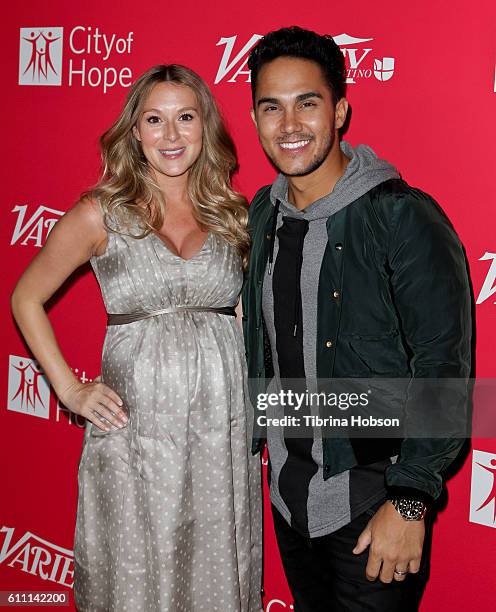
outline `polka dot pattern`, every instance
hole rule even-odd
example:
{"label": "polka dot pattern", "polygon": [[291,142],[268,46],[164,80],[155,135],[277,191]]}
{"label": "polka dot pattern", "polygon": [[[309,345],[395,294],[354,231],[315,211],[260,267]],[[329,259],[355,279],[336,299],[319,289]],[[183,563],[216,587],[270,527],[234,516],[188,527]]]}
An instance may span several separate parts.
{"label": "polka dot pattern", "polygon": [[[119,394],[130,417],[126,427],[106,433],[87,422],[78,475],[79,492],[74,547],[75,560],[74,595],[79,612],[261,612],[262,529],[259,457],[250,456],[252,412],[249,408],[243,340],[234,317],[211,313],[188,311],[149,318],[126,325],[108,327],[102,354],[102,380]],[[188,262],[173,254],[154,233],[140,240],[110,232],[106,253],[91,260],[109,313],[125,313],[183,305],[206,306],[234,306],[242,284],[241,262],[235,250],[218,235],[210,233],[202,249]]]}

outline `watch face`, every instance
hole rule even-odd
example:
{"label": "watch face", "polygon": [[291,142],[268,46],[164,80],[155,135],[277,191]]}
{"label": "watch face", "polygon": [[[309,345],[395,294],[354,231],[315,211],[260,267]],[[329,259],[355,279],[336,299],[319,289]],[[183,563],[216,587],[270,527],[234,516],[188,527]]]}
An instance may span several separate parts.
{"label": "watch face", "polygon": [[426,510],[426,506],[423,502],[406,498],[401,498],[393,500],[393,504],[402,517],[407,520],[420,520],[424,517]]}

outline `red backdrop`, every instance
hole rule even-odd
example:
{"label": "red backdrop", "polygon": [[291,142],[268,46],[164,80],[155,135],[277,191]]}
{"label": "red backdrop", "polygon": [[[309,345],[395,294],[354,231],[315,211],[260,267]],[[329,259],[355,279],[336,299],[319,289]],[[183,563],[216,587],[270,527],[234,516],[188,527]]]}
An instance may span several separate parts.
{"label": "red backdrop", "polygon": [[[1,412],[0,447],[2,452],[0,530],[0,589],[69,590],[77,489],[77,470],[83,431],[55,400],[31,366],[30,355],[11,318],[7,299],[20,273],[45,240],[51,226],[99,176],[98,137],[118,114],[131,81],[154,63],[182,62],[203,75],[217,98],[237,144],[240,163],[237,185],[250,198],[258,187],[273,180],[273,172],[261,152],[249,115],[250,94],[244,62],[255,35],[286,25],[296,24],[338,37],[349,66],[349,98],[354,111],[347,138],[352,144],[366,143],[399,168],[406,180],[435,196],[451,218],[467,250],[477,305],[477,376],[494,376],[496,245],[494,237],[494,162],[496,83],[496,6],[492,0],[469,2],[358,0],[337,4],[320,1],[304,5],[293,0],[282,3],[249,3],[209,2],[145,4],[123,1],[69,3],[57,0],[44,4],[30,0],[5,7],[2,47],[4,73],[3,150],[3,184],[0,253],[4,262],[2,350],[0,374]],[[431,576],[421,611],[493,610],[496,569],[496,535],[492,501],[482,512],[477,509],[492,487],[488,472],[477,465],[496,457],[496,440],[474,439],[475,462],[471,452],[460,471],[448,483],[448,506],[439,516],[434,537]],[[97,376],[106,319],[96,280],[85,267],[51,301],[50,316],[69,364],[86,380]],[[293,609],[273,538],[272,525],[266,520],[266,611]],[[31,42],[41,33],[43,45]]]}

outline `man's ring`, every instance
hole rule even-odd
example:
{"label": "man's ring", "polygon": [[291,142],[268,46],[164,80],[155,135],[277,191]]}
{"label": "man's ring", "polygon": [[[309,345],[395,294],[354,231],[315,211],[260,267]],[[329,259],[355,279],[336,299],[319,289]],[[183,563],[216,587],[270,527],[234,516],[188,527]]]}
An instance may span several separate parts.
{"label": "man's ring", "polygon": [[405,575],[409,573],[408,571],[404,571],[396,570],[395,568],[394,573],[396,574],[400,576],[401,576]]}

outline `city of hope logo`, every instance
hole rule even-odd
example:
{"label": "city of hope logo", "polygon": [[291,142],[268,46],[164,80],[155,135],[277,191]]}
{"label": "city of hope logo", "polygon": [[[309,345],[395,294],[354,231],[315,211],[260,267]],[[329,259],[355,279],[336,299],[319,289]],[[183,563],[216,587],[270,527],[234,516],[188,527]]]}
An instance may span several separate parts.
{"label": "city of hope logo", "polygon": [[63,27],[25,28],[20,29],[19,77],[19,85],[45,85],[60,86],[62,81]]}
{"label": "city of hope logo", "polygon": [[21,245],[26,246],[29,241],[33,241],[35,247],[41,247],[47,238],[49,233],[55,224],[64,213],[64,212],[41,205],[34,211],[28,219],[26,216],[28,205],[17,205],[11,211],[18,214],[10,245],[15,245],[19,240]]}
{"label": "city of hope logo", "polygon": [[[395,68],[395,58],[391,57],[375,58],[371,64],[369,56],[373,49],[369,44],[374,38],[358,38],[344,33],[333,37],[334,41],[339,45],[346,61],[346,83],[353,84],[360,79],[369,79],[373,76],[378,80],[383,82],[390,80],[393,76]],[[215,85],[225,80],[230,83],[237,82],[238,77],[245,75],[245,82],[250,82],[250,72],[247,67],[249,53],[252,48],[263,36],[254,33],[241,49],[235,55],[233,50],[237,40],[237,35],[229,37],[221,37],[215,46],[225,46],[224,50],[215,79]]]}
{"label": "city of hope logo", "polygon": [[475,450],[474,449],[472,459],[472,475],[470,505],[470,522],[496,528],[496,454]]}
{"label": "city of hope logo", "polygon": [[73,551],[60,547],[37,536],[31,532],[27,532],[14,543],[12,543],[15,528],[3,526],[0,530],[0,534],[5,534],[0,552],[0,564],[4,563],[10,567],[37,576],[42,579],[51,581],[70,588],[73,588],[74,560]]}
{"label": "city of hope logo", "polygon": [[83,87],[100,88],[105,94],[115,86],[130,87],[132,82],[132,72],[129,66],[116,65],[112,62],[119,56],[131,56],[134,34],[132,30],[125,35],[102,31],[96,26],[77,25],[66,32],[67,44],[67,55],[63,71],[64,27],[20,27],[19,85],[62,85],[62,72],[66,73],[64,80],[70,88],[75,85]]}
{"label": "city of hope logo", "polygon": [[7,410],[23,413],[47,419],[49,418],[50,394],[50,386],[37,364],[34,360],[24,357],[9,355],[8,393]]}

